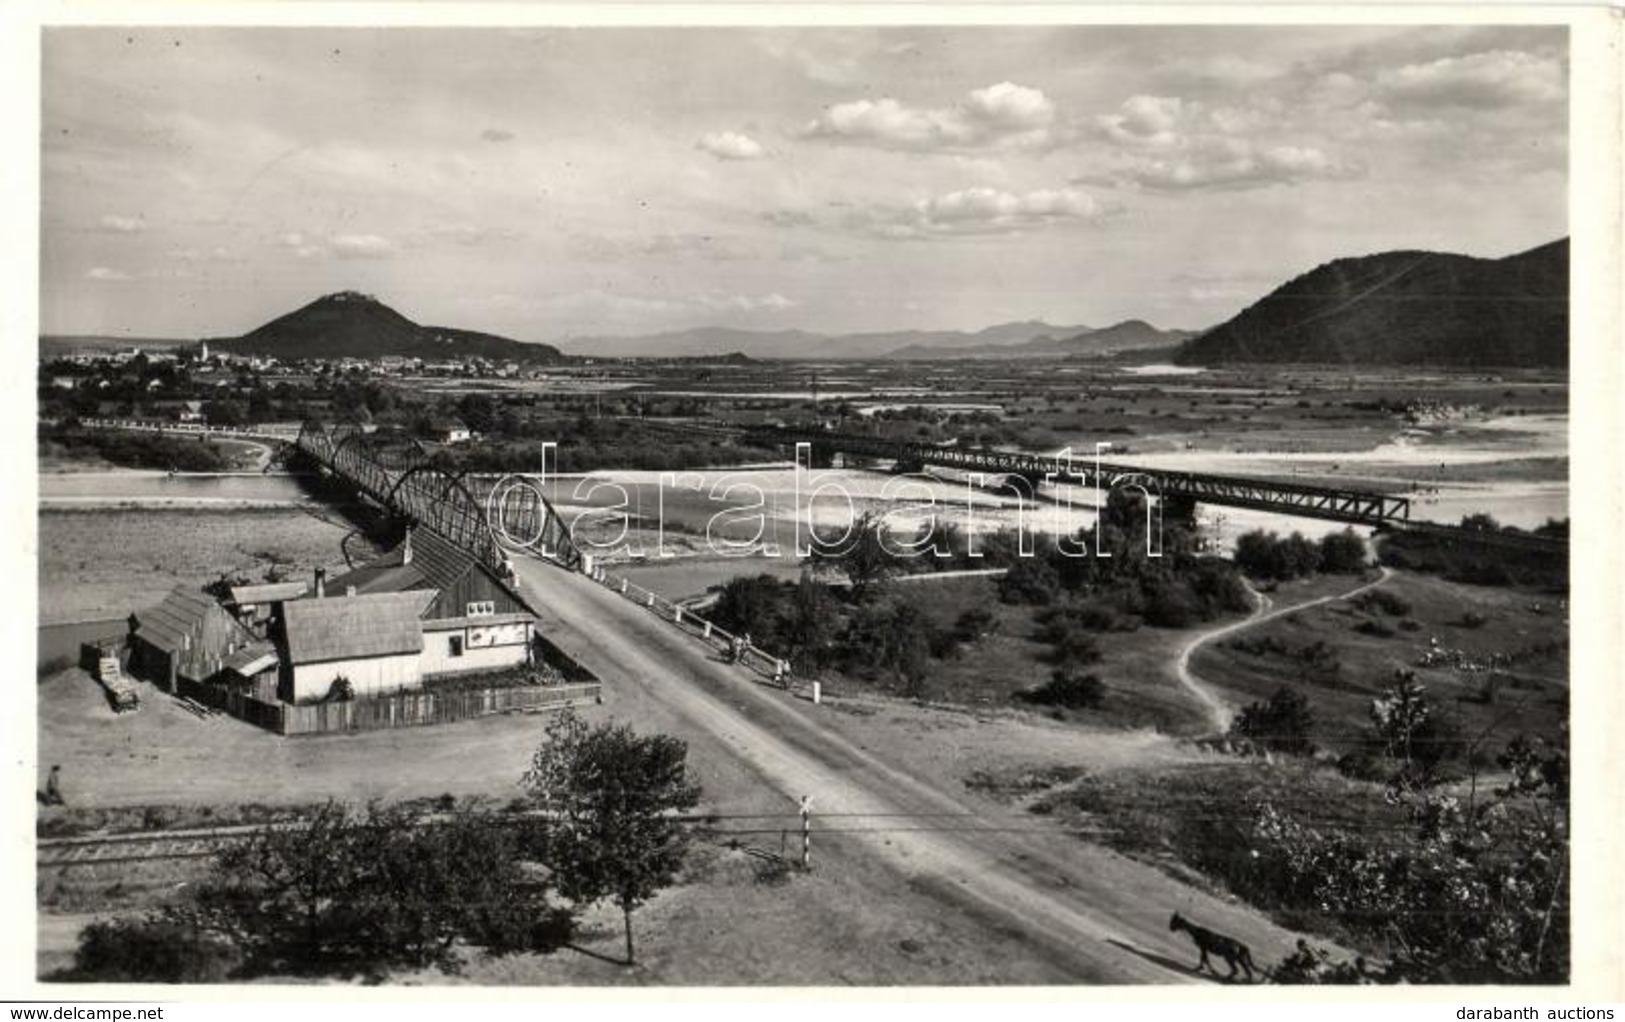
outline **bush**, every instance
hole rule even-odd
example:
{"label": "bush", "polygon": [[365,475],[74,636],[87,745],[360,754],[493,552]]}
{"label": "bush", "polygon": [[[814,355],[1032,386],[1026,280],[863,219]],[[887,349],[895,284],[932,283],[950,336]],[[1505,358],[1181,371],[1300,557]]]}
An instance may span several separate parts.
{"label": "bush", "polygon": [[1106,687],[1095,674],[1082,674],[1066,668],[1058,668],[1052,675],[1052,679],[1040,688],[1019,694],[1019,698],[1033,703],[1070,709],[1096,709],[1103,705],[1106,694]]}
{"label": "bush", "polygon": [[951,633],[955,641],[968,644],[974,643],[996,631],[998,627],[998,620],[991,611],[983,607],[977,607],[964,611],[956,621]]}
{"label": "bush", "polygon": [[1367,619],[1355,626],[1355,630],[1360,633],[1380,638],[1390,638],[1396,634],[1394,630],[1378,621]]}
{"label": "bush", "polygon": [[1366,545],[1363,539],[1350,528],[1341,532],[1326,534],[1319,543],[1320,571],[1335,574],[1355,574],[1365,569],[1368,559]]}
{"label": "bush", "polygon": [[1252,703],[1236,715],[1230,729],[1231,735],[1245,740],[1256,748],[1293,755],[1312,755],[1316,748],[1309,738],[1315,725],[1306,697],[1294,690],[1282,685],[1267,701]]}
{"label": "bush", "polygon": [[1061,592],[1061,582],[1057,572],[1047,559],[1034,557],[1017,560],[1000,580],[998,585],[1000,599],[1007,603],[1045,606],[1054,602]]}
{"label": "bush", "polygon": [[219,983],[230,977],[241,961],[241,956],[227,943],[186,924],[157,917],[92,922],[81,933],[72,972],[62,978],[85,982]]}
{"label": "bush", "polygon": [[1368,591],[1357,598],[1355,602],[1357,606],[1364,610],[1380,612],[1389,616],[1402,617],[1410,614],[1413,608],[1409,601],[1386,589],[1379,588]]}

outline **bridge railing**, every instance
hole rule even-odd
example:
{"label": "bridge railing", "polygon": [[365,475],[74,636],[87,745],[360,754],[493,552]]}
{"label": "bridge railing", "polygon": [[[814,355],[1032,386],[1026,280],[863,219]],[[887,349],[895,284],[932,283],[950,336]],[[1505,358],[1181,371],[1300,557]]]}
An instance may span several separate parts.
{"label": "bridge railing", "polygon": [[613,575],[600,566],[595,566],[586,573],[590,579],[666,621],[673,623],[686,633],[718,651],[727,655],[740,648],[737,662],[776,684],[789,686],[791,669],[789,661],[778,657],[709,621],[697,613],[632,582],[625,577]]}

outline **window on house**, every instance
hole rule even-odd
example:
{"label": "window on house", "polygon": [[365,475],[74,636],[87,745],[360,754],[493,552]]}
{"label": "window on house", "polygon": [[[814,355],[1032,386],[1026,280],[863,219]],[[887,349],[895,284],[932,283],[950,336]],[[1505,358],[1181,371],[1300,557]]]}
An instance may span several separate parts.
{"label": "window on house", "polygon": [[449,655],[452,657],[461,657],[463,654],[463,637],[460,635],[453,635],[449,637]]}
{"label": "window on house", "polygon": [[494,601],[474,601],[468,603],[466,613],[468,617],[493,615],[495,611]]}

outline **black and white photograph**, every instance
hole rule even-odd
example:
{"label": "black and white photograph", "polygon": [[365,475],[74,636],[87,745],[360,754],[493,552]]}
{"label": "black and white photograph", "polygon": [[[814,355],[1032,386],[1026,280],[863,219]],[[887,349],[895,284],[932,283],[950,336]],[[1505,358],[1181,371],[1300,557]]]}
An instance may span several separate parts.
{"label": "black and white photograph", "polygon": [[1618,658],[1577,638],[1617,640],[1619,592],[1592,606],[1578,580],[1618,555],[1570,530],[1588,500],[1570,486],[1582,430],[1585,399],[1618,374],[1619,337],[1575,306],[1570,249],[1617,258],[1617,164],[1599,206],[1575,200],[1613,136],[1580,128],[1579,21],[1619,36],[1617,20],[1456,8],[1453,19],[1108,19],[1052,11],[1040,24],[883,8],[866,16],[536,19],[460,24],[329,17],[215,22],[200,4],[187,22],[118,17],[38,25],[37,131],[7,136],[38,165],[37,314],[11,341],[20,471],[38,483],[17,530],[33,530],[36,683],[17,728],[34,742],[12,828],[29,845],[34,889],[13,915],[35,1000],[104,986],[389,988],[1188,987],[1246,999],[1265,986],[1566,988],[1598,977],[1578,919],[1605,894],[1571,837],[1615,825],[1618,780],[1572,742],[1618,699]]}

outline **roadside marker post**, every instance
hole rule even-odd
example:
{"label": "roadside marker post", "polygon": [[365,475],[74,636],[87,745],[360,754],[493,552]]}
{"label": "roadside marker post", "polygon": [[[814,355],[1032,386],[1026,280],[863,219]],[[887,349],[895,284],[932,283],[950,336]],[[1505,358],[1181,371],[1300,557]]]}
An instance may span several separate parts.
{"label": "roadside marker post", "polygon": [[810,823],[812,796],[803,796],[800,802],[800,812],[802,819],[803,846],[802,853],[802,868],[810,871],[810,852],[811,834]]}

